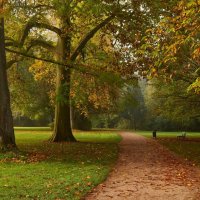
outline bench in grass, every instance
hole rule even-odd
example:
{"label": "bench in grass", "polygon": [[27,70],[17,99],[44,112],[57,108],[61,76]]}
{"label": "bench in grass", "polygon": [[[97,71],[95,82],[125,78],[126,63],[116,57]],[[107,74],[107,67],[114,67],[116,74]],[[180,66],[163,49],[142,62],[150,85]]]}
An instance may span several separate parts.
{"label": "bench in grass", "polygon": [[186,138],[186,132],[182,132],[182,135],[178,135],[177,138],[177,139],[181,140],[179,139],[185,140]]}

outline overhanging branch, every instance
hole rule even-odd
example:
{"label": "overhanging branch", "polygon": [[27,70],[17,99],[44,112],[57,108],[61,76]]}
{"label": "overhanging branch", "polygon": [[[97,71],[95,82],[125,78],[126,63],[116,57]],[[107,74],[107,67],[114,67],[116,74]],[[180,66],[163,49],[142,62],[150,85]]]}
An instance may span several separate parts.
{"label": "overhanging branch", "polygon": [[21,52],[16,51],[11,49],[6,48],[6,51],[20,55],[25,57],[34,59],[50,63],[66,67],[72,69],[73,69],[81,73],[87,74],[92,76],[99,77],[99,73],[95,72],[97,71],[93,72],[89,71],[86,69],[85,70],[85,66],[82,65],[82,66],[79,64],[75,64],[79,67],[77,68],[73,68],[73,65],[61,63],[62,62],[58,62],[54,60],[42,58],[36,57],[36,56]]}
{"label": "overhanging branch", "polygon": [[23,33],[23,34],[20,41],[20,44],[22,47],[31,29],[35,27],[36,28],[43,28],[51,31],[57,34],[57,35],[61,35],[61,33],[62,33],[60,29],[56,27],[45,23],[32,21],[29,21],[26,25],[24,30]]}
{"label": "overhanging branch", "polygon": [[10,49],[6,48],[6,51],[20,55],[25,57],[34,59],[42,61],[47,62],[54,64],[55,64],[68,67],[69,69],[69,64],[65,64],[60,62],[58,62],[54,60],[43,58],[32,55],[26,53],[20,52]]}
{"label": "overhanging branch", "polygon": [[99,30],[105,26],[107,24],[113,19],[114,19],[115,15],[112,15],[108,17],[99,24],[88,33],[81,41],[75,50],[71,57],[71,61],[75,61],[75,60],[79,54],[85,46],[87,43],[97,32]]}

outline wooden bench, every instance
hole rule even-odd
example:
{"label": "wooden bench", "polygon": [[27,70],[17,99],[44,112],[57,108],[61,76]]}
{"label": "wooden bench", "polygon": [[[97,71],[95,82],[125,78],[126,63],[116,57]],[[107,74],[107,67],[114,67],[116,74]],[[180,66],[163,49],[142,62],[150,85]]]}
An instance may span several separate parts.
{"label": "wooden bench", "polygon": [[185,140],[186,138],[186,132],[182,132],[182,135],[178,135],[177,138],[177,139],[182,140],[180,139]]}

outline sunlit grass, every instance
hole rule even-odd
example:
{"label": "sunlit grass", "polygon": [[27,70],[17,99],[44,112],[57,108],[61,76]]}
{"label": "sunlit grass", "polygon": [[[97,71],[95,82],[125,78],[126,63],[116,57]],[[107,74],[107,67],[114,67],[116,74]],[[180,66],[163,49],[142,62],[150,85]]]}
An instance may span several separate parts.
{"label": "sunlit grass", "polygon": [[104,132],[97,131],[93,132],[76,132],[74,134],[78,141],[83,141],[85,142],[71,143],[51,143],[47,142],[52,133],[46,130],[37,128],[38,129],[30,129],[16,130],[16,141],[21,153],[17,154],[11,153],[4,154],[0,154],[0,178],[1,182],[0,189],[0,199],[6,200],[15,199],[70,199],[76,200],[81,198],[90,190],[105,179],[117,159],[118,147],[117,143],[121,140],[121,137],[116,133],[104,131]]}
{"label": "sunlit grass", "polygon": [[14,127],[15,130],[20,131],[26,130],[31,131],[49,131],[52,129],[49,127]]}

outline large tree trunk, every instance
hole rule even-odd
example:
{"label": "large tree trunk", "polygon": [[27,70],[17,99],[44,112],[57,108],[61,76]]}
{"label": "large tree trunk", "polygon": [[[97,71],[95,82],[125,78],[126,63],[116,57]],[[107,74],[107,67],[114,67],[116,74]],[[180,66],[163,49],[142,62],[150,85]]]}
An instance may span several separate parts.
{"label": "large tree trunk", "polygon": [[[68,68],[63,66],[58,66],[57,68],[57,72],[56,93],[57,95],[55,113],[54,128],[53,137],[52,135],[51,141],[56,142],[68,141],[75,142],[76,140],[73,135],[72,132],[71,124],[70,103],[70,75],[71,77],[70,69],[70,65]],[[61,38],[58,44],[58,57],[60,62],[66,63],[66,59],[69,58],[70,46],[70,40],[68,37]]]}
{"label": "large tree trunk", "polygon": [[[4,19],[0,17],[0,144],[1,148],[9,149],[12,148],[16,148],[14,132],[13,123],[13,119],[11,110],[10,105],[10,95],[8,87],[8,83],[6,69],[6,63],[5,44],[4,25]],[[2,8],[2,5],[0,5],[0,8]]]}

